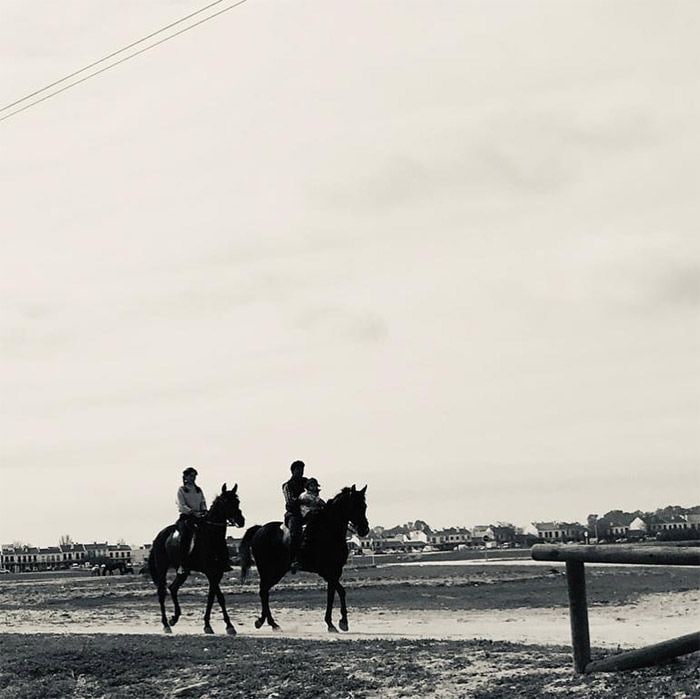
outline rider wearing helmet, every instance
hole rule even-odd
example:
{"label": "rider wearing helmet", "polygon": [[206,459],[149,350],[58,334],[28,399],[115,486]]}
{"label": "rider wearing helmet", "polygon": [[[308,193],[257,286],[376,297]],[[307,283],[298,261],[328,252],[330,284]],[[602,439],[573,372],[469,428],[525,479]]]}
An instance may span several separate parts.
{"label": "rider wearing helmet", "polygon": [[[186,572],[184,564],[190,552],[190,548],[195,529],[198,523],[207,513],[206,499],[202,490],[196,483],[198,472],[194,467],[188,467],[183,471],[182,476],[183,483],[177,491],[177,504],[180,515],[177,523],[177,527],[180,534],[182,563],[178,569],[178,573]],[[228,552],[224,542],[224,546],[221,551],[217,551],[217,558],[220,558],[225,571],[232,570]]]}

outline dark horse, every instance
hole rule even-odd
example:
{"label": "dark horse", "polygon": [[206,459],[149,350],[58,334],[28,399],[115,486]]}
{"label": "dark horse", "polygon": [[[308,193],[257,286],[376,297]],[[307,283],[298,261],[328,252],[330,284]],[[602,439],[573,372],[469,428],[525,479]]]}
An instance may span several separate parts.
{"label": "dark horse", "polygon": [[[211,610],[215,596],[219,603],[228,634],[233,636],[236,632],[226,610],[225,599],[219,585],[224,573],[224,564],[217,555],[224,545],[227,524],[243,527],[245,523],[237,494],[237,484],[229,491],[224,483],[220,494],[215,499],[210,509],[198,524],[191,553],[183,562],[177,525],[173,524],[160,531],[154,540],[148,561],[150,572],[157,589],[164,632],[171,633],[171,626],[176,624],[181,614],[177,593],[179,588],[188,577],[191,570],[199,571],[205,574],[209,583],[209,588],[204,621],[204,633],[213,633],[210,623]],[[167,572],[170,567],[176,568],[181,565],[187,569],[177,575],[169,587],[174,607],[174,613],[168,623],[165,611],[166,583]]]}
{"label": "dark horse", "polygon": [[[332,611],[336,590],[340,599],[341,615],[339,626],[345,632],[348,628],[345,588],[339,582],[348,554],[346,535],[349,522],[353,525],[360,536],[366,536],[369,530],[366,514],[366,486],[359,491],[354,486],[345,488],[329,501],[310,526],[314,527],[309,543],[302,551],[302,570],[318,573],[327,583],[327,602],[325,620],[329,633],[338,631],[332,621]],[[256,525],[246,531],[240,546],[241,570],[241,580],[244,581],[253,557],[260,576],[259,591],[262,607],[261,616],[254,622],[257,629],[266,621],[275,630],[280,628],[271,615],[269,603],[269,591],[289,571],[291,562],[289,533],[280,522],[270,522],[262,526]]]}
{"label": "dark horse", "polygon": [[109,559],[102,559],[101,562],[94,566],[90,575],[106,576],[108,574],[113,575],[114,571],[119,571],[121,575],[129,573],[133,573],[133,569],[130,564],[123,560],[118,561]]}

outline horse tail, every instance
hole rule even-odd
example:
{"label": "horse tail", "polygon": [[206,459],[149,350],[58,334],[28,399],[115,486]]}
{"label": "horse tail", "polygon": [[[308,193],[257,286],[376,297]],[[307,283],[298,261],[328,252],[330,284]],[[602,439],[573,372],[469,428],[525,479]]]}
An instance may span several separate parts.
{"label": "horse tail", "polygon": [[163,571],[159,569],[159,557],[162,566],[164,561],[166,572],[168,567],[167,560],[167,555],[165,549],[165,543],[167,538],[176,527],[175,525],[170,525],[158,533],[152,544],[148,559],[148,569],[151,577],[155,585],[159,586],[159,579]]}
{"label": "horse tail", "polygon": [[247,530],[241,542],[239,551],[241,570],[241,583],[245,582],[248,570],[251,567],[252,561],[251,542],[256,533],[262,528],[260,525],[255,525]]}
{"label": "horse tail", "polygon": [[155,585],[158,585],[156,570],[155,553],[155,541],[151,549],[148,558],[148,569],[151,577]]}

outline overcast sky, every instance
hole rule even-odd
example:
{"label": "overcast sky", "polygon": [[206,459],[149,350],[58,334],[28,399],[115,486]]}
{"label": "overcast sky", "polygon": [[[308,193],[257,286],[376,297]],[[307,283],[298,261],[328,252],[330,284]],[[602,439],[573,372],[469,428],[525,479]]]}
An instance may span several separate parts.
{"label": "overcast sky", "polygon": [[[237,483],[249,525],[281,517],[281,486],[292,460],[303,459],[329,497],[346,484],[368,485],[369,523],[389,526],[421,517],[434,526],[558,519],[583,520],[589,512],[699,503],[700,352],[699,131],[700,6],[697,2],[360,1],[253,0],[103,75],[0,123],[0,353],[2,506],[0,540],[55,544],[59,535],[143,543],[176,517],[175,494],[183,467],[194,465],[210,501],[223,482]],[[0,101],[5,104],[207,4],[195,0],[0,0]]]}

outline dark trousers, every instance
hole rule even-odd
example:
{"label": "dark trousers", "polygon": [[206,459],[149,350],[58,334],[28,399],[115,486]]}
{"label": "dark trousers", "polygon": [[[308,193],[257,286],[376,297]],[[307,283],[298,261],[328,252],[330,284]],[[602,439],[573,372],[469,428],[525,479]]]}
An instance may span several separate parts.
{"label": "dark trousers", "polygon": [[285,517],[285,524],[290,532],[290,550],[292,558],[296,558],[301,545],[302,535],[302,528],[303,520],[300,514],[286,512]]}
{"label": "dark trousers", "polygon": [[177,522],[177,528],[180,535],[180,550],[182,555],[183,561],[189,556],[189,550],[194,532],[196,519],[194,515],[182,513]]}

